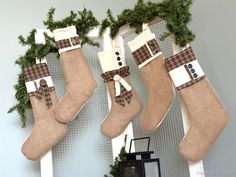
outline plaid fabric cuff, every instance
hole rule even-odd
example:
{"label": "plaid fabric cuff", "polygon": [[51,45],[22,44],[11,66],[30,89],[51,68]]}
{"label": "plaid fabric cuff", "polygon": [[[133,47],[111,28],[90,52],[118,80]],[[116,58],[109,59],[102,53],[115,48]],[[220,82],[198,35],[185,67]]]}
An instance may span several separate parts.
{"label": "plaid fabric cuff", "polygon": [[165,59],[165,64],[168,71],[170,71],[189,62],[196,60],[195,56],[193,52],[192,47],[188,47],[188,48],[175,55],[174,55],[167,59]]}
{"label": "plaid fabric cuff", "polygon": [[[196,60],[196,59],[191,46],[186,49],[175,55],[174,55],[167,59],[165,59],[165,63],[166,67],[169,72],[181,66],[184,66],[186,71],[191,79],[191,80],[181,85],[176,87],[178,91],[179,90],[180,90],[187,87],[192,85],[198,82],[206,77],[207,76],[203,75],[199,77],[198,76],[195,72],[194,66],[191,65],[191,69],[188,68],[186,64],[187,64]],[[196,77],[193,77],[194,76]]]}
{"label": "plaid fabric cuff", "polygon": [[80,40],[79,36],[74,36],[76,37],[70,37],[72,38],[60,40],[56,42],[57,46],[58,49],[62,49],[66,48],[80,45]]}
{"label": "plaid fabric cuff", "polygon": [[153,56],[159,53],[160,52],[161,52],[160,48],[155,39],[153,39],[149,41],[144,45],[132,53],[134,58],[137,65],[140,65]]}
{"label": "plaid fabric cuff", "polygon": [[[47,82],[45,78],[48,76],[50,76],[47,64],[45,63],[39,63],[27,68],[24,68],[24,74],[25,82],[29,82],[33,85],[33,92],[32,90],[28,92],[29,97],[34,96],[41,100],[43,97],[45,101],[48,108],[50,108],[52,105],[52,101],[49,93],[55,90],[55,87],[53,86],[49,87]],[[37,80],[39,80],[39,86],[37,86],[36,81]],[[33,80],[33,83],[31,83],[32,82]]]}
{"label": "plaid fabric cuff", "polygon": [[48,65],[45,63],[40,63],[38,64],[34,64],[34,65],[30,67],[24,68],[23,73],[24,71],[24,78],[26,82],[28,81],[32,81],[38,79],[48,76],[50,76],[48,68]]}

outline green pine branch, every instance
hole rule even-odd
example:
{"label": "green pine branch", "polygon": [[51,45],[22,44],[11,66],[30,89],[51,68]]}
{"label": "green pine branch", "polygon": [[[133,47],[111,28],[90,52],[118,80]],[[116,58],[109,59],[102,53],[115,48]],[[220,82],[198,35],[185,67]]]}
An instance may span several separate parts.
{"label": "green pine branch", "polygon": [[[113,177],[120,177],[120,169],[119,167],[120,163],[126,160],[126,158],[125,154],[127,154],[126,149],[125,151],[126,147],[127,139],[127,135],[125,135],[124,141],[124,145],[121,149],[119,154],[118,157],[116,157],[114,162],[113,165],[110,165],[110,170],[109,175],[111,175]],[[109,177],[108,175],[104,175],[104,177]]]}
{"label": "green pine branch", "polygon": [[[56,46],[54,39],[50,37],[45,34],[46,40],[46,44],[44,45],[40,44],[36,44],[34,37],[36,31],[34,28],[28,35],[27,37],[23,37],[22,35],[18,36],[19,42],[22,46],[27,46],[28,48],[24,55],[20,56],[15,62],[18,66],[19,65],[22,71],[18,76],[18,80],[15,86],[16,93],[15,97],[17,101],[17,104],[13,106],[9,109],[8,113],[12,113],[13,111],[17,111],[20,117],[21,122],[23,127],[27,126],[26,125],[26,116],[25,114],[27,109],[31,109],[31,106],[26,89],[25,84],[23,73],[23,69],[26,67],[31,66],[35,63],[35,58],[43,58],[50,53],[54,53],[58,54]],[[88,32],[93,28],[99,25],[99,23],[90,10],[85,9],[76,13],[73,11],[70,12],[70,15],[61,20],[56,21],[54,18],[55,9],[51,8],[47,14],[47,18],[44,22],[45,28],[50,29],[52,32],[54,29],[66,27],[71,25],[75,25],[82,41],[80,45],[88,44],[94,46],[98,46],[98,43],[87,37]]]}
{"label": "green pine branch", "polygon": [[113,40],[119,31],[120,27],[128,23],[131,27],[135,28],[135,32],[138,33],[142,32],[142,24],[152,21],[155,17],[159,17],[166,21],[166,27],[168,31],[163,35],[159,38],[162,40],[171,35],[174,39],[176,44],[183,47],[188,43],[193,41],[195,37],[193,33],[188,27],[189,22],[191,21],[191,17],[190,8],[192,4],[192,0],[164,0],[159,3],[149,2],[145,3],[143,0],[139,0],[133,9],[126,9],[122,11],[122,13],[115,18],[112,14],[110,10],[107,12],[107,16],[101,24],[100,31],[100,37],[108,26],[111,30],[110,35]]}

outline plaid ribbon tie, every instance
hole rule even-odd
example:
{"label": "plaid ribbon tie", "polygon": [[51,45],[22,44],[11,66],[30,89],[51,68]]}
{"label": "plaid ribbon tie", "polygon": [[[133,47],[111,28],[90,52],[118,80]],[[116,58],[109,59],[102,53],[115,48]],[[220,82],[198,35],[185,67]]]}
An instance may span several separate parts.
{"label": "plaid ribbon tie", "polygon": [[[35,90],[34,88],[33,92],[32,90],[29,91],[27,90],[29,97],[34,96],[39,99],[45,98],[46,105],[48,108],[49,109],[52,105],[51,97],[49,92],[51,92],[55,91],[55,87],[52,85],[53,86],[48,85],[47,81],[46,80],[48,79],[43,79],[49,76],[50,76],[49,70],[48,69],[48,65],[45,63],[38,63],[40,64],[35,64],[29,67],[25,68],[24,69],[24,76],[25,82],[31,82],[33,81]],[[39,84],[37,87],[36,80],[40,79]]]}
{"label": "plaid ribbon tie", "polygon": [[129,68],[130,67],[126,66],[119,69],[106,72],[101,75],[104,79],[106,83],[107,82],[114,81],[115,89],[115,98],[116,102],[122,106],[125,106],[125,99],[129,105],[130,101],[131,103],[132,93],[131,94],[132,87],[126,82],[127,81],[123,78],[126,77],[130,74],[129,72]]}
{"label": "plaid ribbon tie", "polygon": [[39,83],[40,86],[38,90],[37,91],[36,96],[38,99],[42,99],[44,97],[47,107],[50,108],[52,105],[52,101],[50,95],[50,90],[47,84],[46,80],[42,79],[41,79]]}

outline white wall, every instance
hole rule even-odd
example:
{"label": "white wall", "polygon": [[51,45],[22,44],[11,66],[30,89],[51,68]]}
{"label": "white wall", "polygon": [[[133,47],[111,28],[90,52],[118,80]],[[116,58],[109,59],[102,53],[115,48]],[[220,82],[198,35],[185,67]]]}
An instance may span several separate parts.
{"label": "white wall", "polygon": [[217,141],[214,147],[210,151],[204,160],[204,165],[206,173],[206,177],[236,177],[235,161],[236,153],[236,143],[235,139],[236,131],[236,111],[235,107],[236,95],[235,89],[236,89],[235,71],[236,61],[236,25],[235,21],[236,17],[236,0],[207,0],[201,1],[194,1],[193,9],[192,7],[193,21],[191,27],[197,36],[196,40],[193,43],[193,48],[205,71],[212,84],[215,88],[228,110],[230,120],[228,125]]}

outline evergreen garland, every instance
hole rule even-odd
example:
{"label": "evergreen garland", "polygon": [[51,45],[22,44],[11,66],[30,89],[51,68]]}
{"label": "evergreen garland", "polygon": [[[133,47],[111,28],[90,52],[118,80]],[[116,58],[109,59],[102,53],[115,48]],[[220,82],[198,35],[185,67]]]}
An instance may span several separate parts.
{"label": "evergreen garland", "polygon": [[[35,58],[42,58],[46,56],[50,53],[58,53],[57,51],[56,44],[53,38],[51,38],[45,34],[46,40],[46,45],[39,44],[35,44],[35,40],[34,36],[36,31],[34,28],[27,37],[19,36],[19,43],[23,46],[27,46],[29,47],[26,51],[24,55],[20,56],[15,63],[20,66],[21,72],[18,76],[18,80],[15,86],[16,93],[15,96],[18,102],[17,104],[9,109],[8,114],[16,110],[20,116],[21,123],[24,128],[26,124],[26,116],[25,114],[27,109],[31,109],[31,106],[26,89],[25,84],[23,73],[23,68],[31,66],[35,63]],[[59,21],[55,21],[53,17],[54,17],[55,9],[51,8],[48,13],[47,19],[44,22],[45,28],[46,28],[52,31],[57,28],[61,28],[73,25],[75,26],[81,39],[81,45],[88,44],[94,46],[98,46],[98,44],[90,39],[87,35],[90,30],[95,27],[99,25],[99,23],[90,10],[85,9],[76,13],[73,11],[71,11],[69,16]]]}
{"label": "evergreen garland", "polygon": [[164,0],[159,3],[148,2],[146,3],[142,0],[138,0],[137,4],[135,5],[134,9],[125,9],[119,16],[118,14],[116,19],[113,17],[110,10],[107,11],[107,17],[102,21],[100,29],[100,35],[102,35],[107,27],[110,27],[111,30],[110,35],[112,39],[116,36],[118,32],[120,27],[128,23],[130,26],[135,28],[135,32],[138,33],[142,32],[142,24],[152,21],[155,17],[159,17],[165,20],[168,32],[163,34],[160,39],[163,40],[167,37],[171,35],[175,39],[175,43],[180,46],[183,47],[188,43],[194,40],[195,36],[192,31],[189,30],[188,25],[191,19],[190,7],[192,3],[192,0]]}
{"label": "evergreen garland", "polygon": [[[152,21],[155,17],[159,17],[166,21],[167,32],[162,35],[160,39],[162,40],[171,35],[175,40],[176,44],[182,47],[194,40],[195,36],[188,28],[188,24],[191,20],[190,7],[192,3],[192,0],[164,0],[159,3],[147,2],[145,4],[143,0],[139,0],[133,9],[126,9],[115,19],[109,9],[107,12],[107,16],[101,23],[99,34],[102,35],[108,26],[111,30],[110,35],[113,40],[118,32],[121,26],[128,24],[132,27],[134,27],[136,33],[142,32],[142,24]],[[34,64],[36,58],[42,58],[51,53],[57,53],[56,44],[54,40],[45,34],[46,40],[46,45],[35,44],[34,37],[36,31],[34,28],[27,37],[19,36],[19,43],[23,46],[28,46],[26,53],[18,58],[15,63],[20,66],[21,72],[18,76],[18,80],[15,86],[16,93],[15,96],[18,102],[17,104],[9,109],[8,113],[15,111],[19,113],[23,128],[26,124],[26,116],[25,114],[26,110],[31,108],[25,85],[23,74],[23,68]],[[51,8],[47,15],[47,19],[43,21],[46,28],[52,31],[57,28],[61,28],[73,25],[76,26],[77,31],[82,41],[80,45],[88,44],[94,46],[99,46],[99,44],[90,39],[87,35],[90,30],[99,25],[99,23],[91,11],[86,9],[77,12],[71,11],[69,16],[56,22],[54,19],[55,8]]]}
{"label": "evergreen garland", "polygon": [[[113,165],[110,165],[110,170],[109,174],[113,176],[111,177],[120,177],[120,170],[119,166],[120,162],[122,162],[126,160],[126,158],[125,154],[127,154],[126,149],[125,151],[127,140],[127,135],[125,135],[124,141],[124,145],[121,149],[119,154],[118,157],[116,157]],[[108,175],[104,175],[104,177],[109,177]]]}

